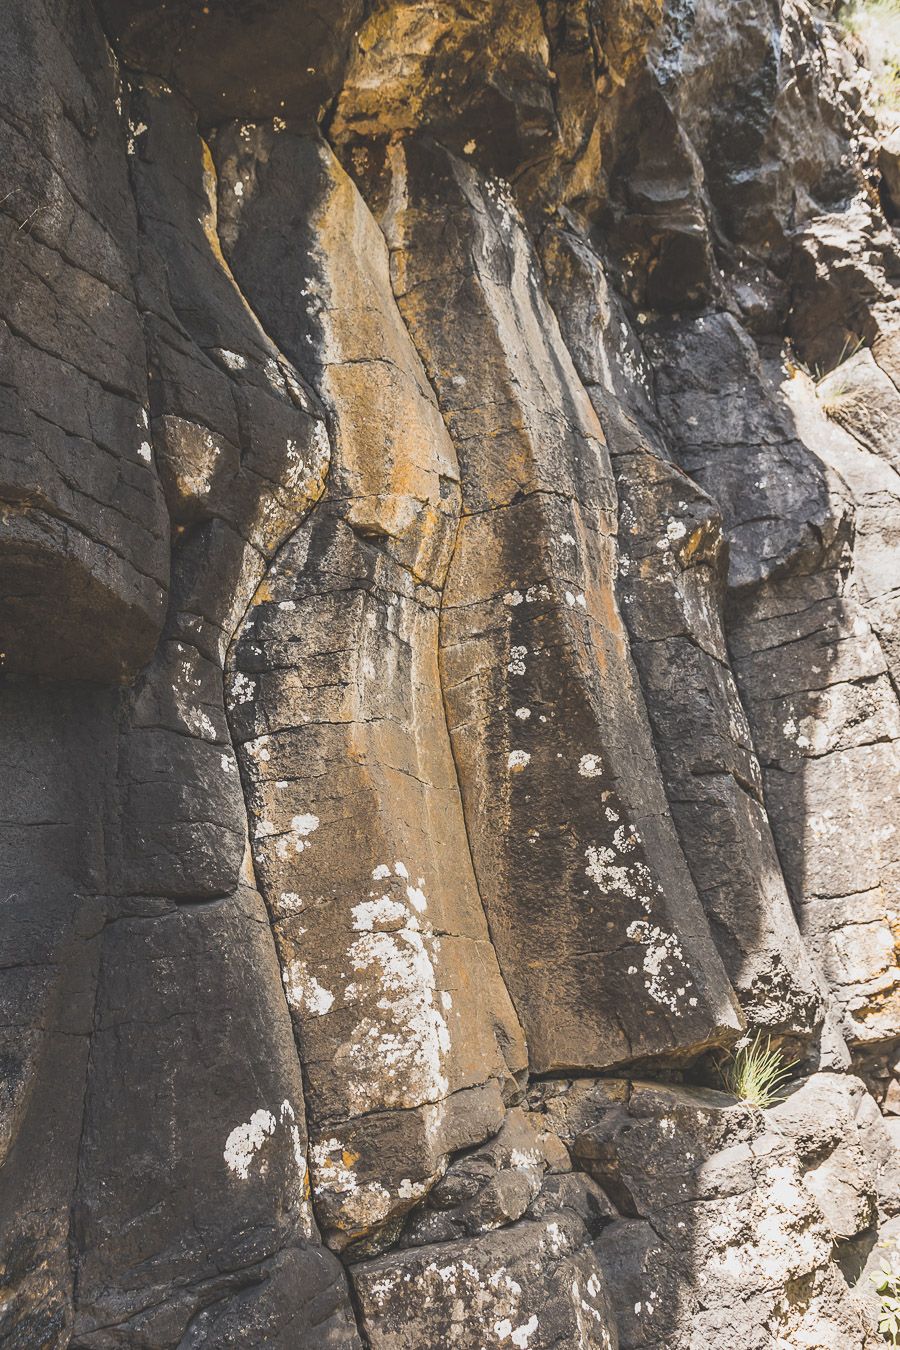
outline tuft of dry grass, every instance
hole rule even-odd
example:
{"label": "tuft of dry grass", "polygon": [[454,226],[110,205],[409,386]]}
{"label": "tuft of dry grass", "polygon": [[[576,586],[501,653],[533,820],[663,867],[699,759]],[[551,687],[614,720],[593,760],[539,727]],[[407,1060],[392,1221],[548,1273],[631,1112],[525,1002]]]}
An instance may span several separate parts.
{"label": "tuft of dry grass", "polygon": [[723,1082],[727,1090],[740,1100],[763,1109],[774,1105],[781,1100],[792,1069],[799,1061],[785,1061],[780,1050],[772,1048],[770,1037],[763,1038],[760,1032],[751,1040],[747,1039],[746,1044],[740,1044],[727,1061],[722,1071]]}

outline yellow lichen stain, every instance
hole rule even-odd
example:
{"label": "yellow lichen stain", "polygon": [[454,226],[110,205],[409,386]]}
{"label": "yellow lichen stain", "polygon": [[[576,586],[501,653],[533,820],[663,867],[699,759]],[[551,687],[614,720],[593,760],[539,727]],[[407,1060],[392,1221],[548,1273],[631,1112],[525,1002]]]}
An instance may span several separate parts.
{"label": "yellow lichen stain", "polygon": [[349,1169],[359,1160],[360,1155],[345,1148],[341,1153],[342,1162],[344,1166]]}
{"label": "yellow lichen stain", "polygon": [[[381,534],[398,548],[415,581],[430,583],[442,579],[449,561],[448,541],[459,510],[459,490],[450,498],[442,494],[441,480],[457,476],[455,455],[408,332],[400,317],[385,326],[382,316],[396,304],[390,280],[387,252],[383,252],[384,270],[367,258],[374,295],[361,294],[354,267],[334,267],[334,259],[376,252],[384,247],[354,183],[340,164],[329,154],[326,166],[329,182],[310,218],[317,239],[314,251],[326,261],[320,285],[328,292],[320,317],[325,329],[325,397],[337,410],[342,428],[341,443],[343,466],[356,479],[351,521],[366,532]],[[353,362],[351,353],[367,345],[379,359]],[[393,203],[399,212],[403,207],[401,192]]]}
{"label": "yellow lichen stain", "polygon": [[223,254],[218,233],[217,173],[211,151],[207,142],[201,138],[203,169],[203,185],[207,200],[207,210],[201,223],[206,238],[214,258],[230,282],[268,348],[278,351],[265,333],[259,320],[240,288]]}
{"label": "yellow lichen stain", "polygon": [[886,916],[886,921],[892,934],[895,964],[900,966],[900,913],[889,912]]}
{"label": "yellow lichen stain", "polygon": [[203,187],[206,195],[208,208],[202,223],[203,229],[211,250],[220,266],[230,275],[230,270],[222,252],[218,235],[217,174],[210,147],[206,141],[201,138],[203,173]]}
{"label": "yellow lichen stain", "polygon": [[709,544],[708,531],[704,525],[700,525],[693,530],[680,550],[683,564],[688,564],[696,558],[702,551],[707,552]]}

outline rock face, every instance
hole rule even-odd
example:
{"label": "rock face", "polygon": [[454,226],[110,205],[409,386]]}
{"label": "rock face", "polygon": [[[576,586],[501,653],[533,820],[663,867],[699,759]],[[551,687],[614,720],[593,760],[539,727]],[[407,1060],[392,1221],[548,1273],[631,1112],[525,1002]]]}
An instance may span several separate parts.
{"label": "rock face", "polygon": [[[861,1350],[877,1343],[872,1254],[900,1226],[900,451],[900,324],[896,130],[874,111],[860,54],[812,0],[211,1],[12,0],[0,44],[0,751],[5,769],[0,869],[0,1346],[91,1350],[244,1347],[572,1350]],[[774,1048],[790,1080],[768,1109],[722,1090],[726,1057],[746,1044]]]}

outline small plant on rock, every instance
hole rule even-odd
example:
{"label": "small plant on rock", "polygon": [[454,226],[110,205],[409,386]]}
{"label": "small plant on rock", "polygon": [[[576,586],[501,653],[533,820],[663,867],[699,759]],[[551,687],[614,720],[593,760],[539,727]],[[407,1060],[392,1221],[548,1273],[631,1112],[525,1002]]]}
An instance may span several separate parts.
{"label": "small plant on rock", "polygon": [[884,1340],[891,1345],[900,1345],[900,1275],[884,1262],[881,1269],[870,1277],[880,1298],[878,1329]]}
{"label": "small plant on rock", "polygon": [[780,1050],[772,1047],[770,1035],[763,1042],[762,1034],[758,1032],[752,1039],[746,1038],[740,1042],[721,1070],[724,1084],[727,1090],[740,1100],[763,1109],[773,1106],[783,1098],[785,1086],[790,1077],[790,1072],[799,1061],[795,1060],[785,1061]]}

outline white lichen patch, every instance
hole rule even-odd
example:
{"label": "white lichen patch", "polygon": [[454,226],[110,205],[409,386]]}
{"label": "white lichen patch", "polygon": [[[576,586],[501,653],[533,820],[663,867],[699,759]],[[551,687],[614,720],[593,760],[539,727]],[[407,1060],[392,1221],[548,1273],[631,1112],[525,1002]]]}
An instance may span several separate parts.
{"label": "white lichen patch", "polygon": [[188,728],[197,738],[216,741],[216,729],[206,712],[202,708],[192,707],[184,710],[184,720]]}
{"label": "white lichen patch", "polygon": [[291,818],[289,828],[285,831],[279,832],[275,842],[275,853],[280,860],[286,861],[293,856],[299,855],[312,846],[309,836],[319,828],[320,820],[315,814],[308,812],[295,815]]}
{"label": "white lichen patch", "polygon": [[516,1169],[530,1169],[541,1166],[543,1159],[539,1150],[535,1149],[524,1150],[515,1148],[511,1150],[509,1160],[510,1166]]}
{"label": "white lichen patch", "polygon": [[526,707],[521,707],[515,710],[515,717],[522,721],[528,720],[531,716],[531,710]]}
{"label": "white lichen patch", "polygon": [[409,902],[418,914],[423,914],[427,908],[427,898],[423,890],[424,884],[424,878],[419,877],[415,886],[411,884],[406,886],[406,895]]}
{"label": "white lichen patch", "polygon": [[243,704],[252,701],[256,693],[256,682],[242,673],[237,673],[232,677],[231,686],[231,700],[237,704]]}
{"label": "white lichen patch", "polygon": [[644,863],[636,859],[622,860],[613,846],[589,846],[584,853],[587,860],[586,873],[590,880],[605,893],[616,892],[631,900],[636,900],[647,913],[651,907],[650,893],[652,880],[649,870]]}
{"label": "white lichen patch", "polygon": [[[304,1141],[294,1107],[288,1099],[283,1099],[278,1112],[278,1118],[269,1110],[262,1108],[253,1113],[248,1122],[235,1127],[228,1136],[223,1156],[229,1169],[243,1181],[249,1178],[254,1159],[266,1143],[275,1136],[279,1128],[286,1133],[289,1144],[289,1154],[282,1147],[279,1151],[289,1170],[293,1169],[293,1177],[286,1175],[284,1179],[291,1187],[298,1203],[301,1227],[306,1237],[312,1237],[315,1227],[310,1201],[310,1191]],[[268,1168],[267,1160],[259,1163],[259,1175],[265,1175]]]}
{"label": "white lichen patch", "polygon": [[377,899],[362,902],[353,907],[352,912],[354,932],[371,932],[378,929],[400,928],[408,919],[407,907],[386,894]]}
{"label": "white lichen patch", "polygon": [[493,1328],[495,1334],[501,1344],[508,1341],[520,1350],[526,1350],[531,1336],[539,1326],[537,1314],[533,1314],[526,1322],[514,1328],[510,1318],[504,1318],[495,1322]]}
{"label": "white lichen patch", "polygon": [[298,958],[289,962],[282,971],[282,977],[289,1006],[299,1012],[307,1013],[314,1016],[322,1016],[329,1012],[335,1001],[335,995],[320,984],[316,978],[309,972],[307,963]]}
{"label": "white lichen patch", "polygon": [[808,750],[812,748],[812,742],[809,737],[802,732],[798,726],[794,718],[790,717],[784,723],[782,729],[783,735],[794,742],[801,750]]}
{"label": "white lichen patch", "polygon": [[[627,934],[630,939],[641,944],[645,948],[643,959],[644,985],[651,997],[658,1003],[669,1008],[676,1015],[682,1015],[684,1001],[692,982],[687,972],[682,950],[677,937],[673,934],[664,932],[657,926],[639,919],[628,926]],[[696,999],[692,997],[687,1000],[687,1006],[696,1006]]]}
{"label": "white lichen patch", "polygon": [[296,1113],[290,1101],[285,1098],[280,1107],[280,1122],[287,1131],[290,1139],[298,1186],[298,1194],[302,1207],[302,1221],[304,1232],[307,1237],[312,1237],[314,1230],[314,1221],[311,1207],[309,1203],[310,1193],[309,1176],[304,1143],[296,1117]]}
{"label": "white lichen patch", "polygon": [[831,1236],[809,1191],[804,1187],[798,1164],[793,1159],[771,1164],[758,1179],[754,1194],[729,1197],[718,1201],[715,1221],[705,1230],[704,1239],[710,1246],[710,1276],[740,1283],[742,1287],[783,1286],[785,1281],[806,1278],[815,1270],[826,1266],[831,1254]]}
{"label": "white lichen patch", "polygon": [[352,1068],[350,1106],[355,1111],[440,1101],[450,1089],[443,1062],[450,1049],[450,1037],[441,990],[437,986],[435,963],[440,953],[440,939],[421,931],[418,917],[409,911],[404,926],[393,931],[365,931],[351,946],[347,954],[349,969],[365,978],[358,981],[367,1014],[359,1020],[344,1051]]}
{"label": "white lichen patch", "polygon": [[622,824],[618,826],[613,835],[613,844],[616,849],[623,853],[631,852],[640,842],[640,837],[635,827]]}
{"label": "white lichen patch", "polygon": [[603,765],[601,757],[596,754],[585,754],[580,758],[578,769],[579,774],[583,777],[597,777],[603,775]]}
{"label": "white lichen patch", "polygon": [[520,749],[509,752],[507,763],[511,772],[517,772],[522,770],[527,766],[530,761],[531,757],[530,753]]}
{"label": "white lichen patch", "polygon": [[408,1178],[404,1178],[400,1182],[397,1188],[397,1193],[401,1200],[415,1200],[424,1196],[428,1190],[428,1185],[423,1182],[414,1182]]}
{"label": "white lichen patch", "polygon": [[[591,1346],[599,1350],[611,1350],[613,1341],[607,1330],[606,1290],[599,1271],[593,1272],[590,1254],[578,1252],[568,1232],[552,1222],[529,1225],[530,1233],[523,1233],[523,1257],[517,1260],[516,1279],[499,1249],[473,1242],[470,1255],[432,1248],[433,1258],[426,1259],[427,1248],[408,1255],[412,1258],[367,1274],[363,1269],[360,1283],[364,1301],[382,1312],[389,1326],[395,1312],[400,1314],[411,1346],[457,1345],[488,1350],[532,1350],[539,1345]],[[449,1336],[434,1336],[433,1310],[448,1311],[452,1327],[448,1324]],[[543,1326],[548,1289],[553,1289],[553,1328]],[[454,1337],[453,1329],[459,1328],[463,1334]]]}
{"label": "white lichen patch", "polygon": [[525,593],[525,603],[531,603],[552,599],[552,594],[546,583],[539,583],[539,584],[528,587]]}
{"label": "white lichen patch", "polygon": [[312,432],[312,441],[320,471],[328,464],[331,454],[331,446],[326,425],[321,421],[315,421]]}
{"label": "white lichen patch", "polygon": [[290,492],[295,492],[299,489],[307,474],[306,464],[301,451],[295,440],[289,438],[286,443],[286,458],[287,468],[285,476],[285,486]]}
{"label": "white lichen patch", "polygon": [[525,660],[528,650],[526,646],[522,645],[513,645],[510,650],[510,659],[507,666],[507,670],[514,675],[523,675],[526,669]]}
{"label": "white lichen patch", "polygon": [[345,1147],[339,1139],[332,1137],[313,1143],[310,1152],[310,1158],[314,1176],[313,1189],[316,1194],[328,1190],[335,1190],[353,1194],[358,1188],[358,1181],[351,1167],[358,1157]]}
{"label": "white lichen patch", "polygon": [[248,1178],[252,1161],[269,1137],[275,1132],[276,1122],[274,1115],[266,1109],[256,1110],[247,1123],[236,1126],[227,1137],[223,1156],[230,1170],[243,1180]]}
{"label": "white lichen patch", "polygon": [[218,355],[227,368],[233,371],[243,370],[247,365],[247,360],[243,355],[224,349],[218,349]]}
{"label": "white lichen patch", "polygon": [[344,1227],[366,1229],[380,1223],[390,1214],[393,1202],[389,1191],[379,1182],[361,1183],[353,1168],[359,1157],[336,1138],[331,1137],[313,1144],[310,1150],[313,1193],[319,1198],[338,1202],[340,1222]]}
{"label": "white lichen patch", "polygon": [[143,122],[135,123],[129,119],[128,126],[127,151],[128,155],[133,156],[136,152],[136,143],[138,138],[146,133],[148,129],[147,124]]}

